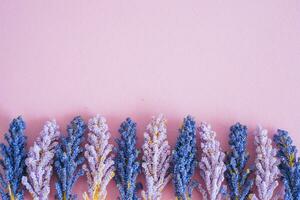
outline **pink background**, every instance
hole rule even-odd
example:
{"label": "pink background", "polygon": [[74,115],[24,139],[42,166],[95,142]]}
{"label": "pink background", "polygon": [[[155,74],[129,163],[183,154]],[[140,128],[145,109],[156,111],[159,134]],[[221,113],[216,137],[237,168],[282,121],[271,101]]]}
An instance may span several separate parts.
{"label": "pink background", "polygon": [[[227,140],[229,126],[238,121],[247,125],[252,133],[257,123],[270,129],[272,135],[277,128],[283,128],[290,131],[296,143],[300,148],[300,114],[299,110],[300,96],[299,92],[300,86],[300,1],[294,0],[220,1],[216,2],[196,0],[188,1],[140,1],[26,1],[20,2],[1,0],[0,6],[0,133],[6,132],[10,119],[21,114],[28,123],[29,146],[39,133],[45,120],[56,118],[65,134],[65,125],[76,115],[81,114],[86,120],[97,113],[107,117],[113,137],[118,137],[117,130],[120,122],[129,116],[138,122],[138,145],[141,146],[143,131],[151,116],[162,112],[167,116],[170,143],[174,145],[177,135],[177,130],[184,116],[188,114],[194,115],[197,121],[209,121],[216,131],[224,149],[228,149]],[[85,178],[81,178],[74,191],[81,197],[86,188]],[[163,194],[163,199],[174,199],[172,186],[170,184]],[[109,199],[116,199],[118,193],[112,181],[109,191]],[[250,134],[249,147],[253,157],[253,134]],[[201,196],[195,191],[194,198]]]}

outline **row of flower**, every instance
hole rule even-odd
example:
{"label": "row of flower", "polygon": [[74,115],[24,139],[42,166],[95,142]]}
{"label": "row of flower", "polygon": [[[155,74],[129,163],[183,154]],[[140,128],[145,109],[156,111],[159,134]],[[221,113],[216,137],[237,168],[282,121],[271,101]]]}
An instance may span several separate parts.
{"label": "row of flower", "polygon": [[[168,143],[166,121],[163,116],[153,117],[144,134],[144,143],[142,147],[142,161],[139,160],[139,151],[136,146],[136,123],[129,118],[122,123],[119,130],[120,138],[116,140],[116,147],[109,143],[110,133],[105,118],[98,115],[89,120],[87,125],[80,116],[74,118],[67,127],[67,135],[63,136],[60,132],[57,123],[53,121],[47,121],[40,135],[28,152],[26,150],[25,122],[19,117],[13,120],[5,137],[7,144],[0,144],[0,151],[1,155],[0,164],[2,168],[0,175],[0,193],[3,200],[22,200],[24,195],[24,187],[28,190],[34,200],[45,200],[49,198],[50,188],[50,181],[53,171],[56,176],[56,200],[75,200],[77,195],[72,192],[72,188],[80,176],[87,175],[88,191],[82,195],[85,200],[104,200],[107,196],[106,187],[113,178],[119,190],[119,200],[136,200],[140,197],[145,200],[158,200],[162,198],[162,192],[168,182],[173,181],[176,199],[181,200],[191,199],[193,189],[197,189],[202,195],[204,200],[214,200],[225,199],[238,200],[253,199],[268,200],[273,199],[300,200],[300,161],[297,156],[297,150],[287,132],[279,129],[273,140],[277,148],[272,148],[272,140],[268,137],[267,130],[258,127],[255,134],[256,155],[254,167],[247,168],[249,157],[246,147],[247,143],[247,127],[238,123],[230,127],[229,143],[230,151],[225,154],[220,147],[220,143],[216,139],[216,134],[208,123],[201,123],[198,128],[191,115],[185,118],[179,132],[176,145],[172,152]],[[145,176],[145,187],[136,181],[138,175],[143,172]],[[201,180],[193,180],[193,176],[197,167],[199,168]],[[200,142],[197,152],[196,141],[196,136],[199,132]],[[87,130],[87,143],[83,148],[84,135]],[[283,189],[278,191],[279,180],[283,182]],[[256,187],[256,194],[252,193]]]}

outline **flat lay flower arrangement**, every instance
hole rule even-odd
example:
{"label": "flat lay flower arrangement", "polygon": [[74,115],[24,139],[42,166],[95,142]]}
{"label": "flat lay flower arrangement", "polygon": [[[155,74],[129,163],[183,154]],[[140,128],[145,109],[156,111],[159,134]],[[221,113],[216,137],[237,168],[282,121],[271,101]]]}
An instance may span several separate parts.
{"label": "flat lay flower arrangement", "polygon": [[[49,200],[50,188],[55,187],[55,199],[60,200],[72,200],[76,199],[93,200],[105,200],[109,195],[106,188],[110,181],[114,180],[119,191],[119,200],[158,200],[163,199],[163,191],[168,183],[172,183],[174,187],[174,199],[181,200],[191,200],[193,192],[199,192],[204,200],[244,200],[248,199],[255,200],[300,200],[300,160],[297,153],[297,149],[287,131],[279,129],[272,139],[268,135],[268,131],[259,125],[254,133],[256,153],[253,163],[249,163],[250,154],[247,149],[248,128],[239,122],[230,127],[228,143],[230,147],[229,152],[224,152],[220,146],[220,142],[216,138],[216,133],[209,123],[202,122],[198,125],[193,117],[189,116],[185,117],[178,132],[178,137],[173,150],[168,142],[167,119],[162,115],[152,118],[146,128],[144,135],[144,142],[141,149],[137,149],[137,123],[130,118],[121,123],[119,130],[120,135],[116,140],[116,146],[111,145],[111,136],[106,119],[97,114],[86,122],[79,116],[75,117],[67,126],[66,134],[61,131],[55,120],[47,121],[35,142],[30,148],[26,144],[27,139],[25,134],[26,124],[22,117],[14,118],[9,126],[8,132],[4,135],[5,143],[0,144],[0,195],[3,200],[23,200],[26,189],[33,200]],[[86,176],[88,190],[82,194],[76,194],[72,189],[80,176]],[[144,186],[136,180],[140,174],[145,178]],[[51,185],[52,174],[55,180],[55,185]],[[200,173],[200,178],[194,178],[196,173]]]}

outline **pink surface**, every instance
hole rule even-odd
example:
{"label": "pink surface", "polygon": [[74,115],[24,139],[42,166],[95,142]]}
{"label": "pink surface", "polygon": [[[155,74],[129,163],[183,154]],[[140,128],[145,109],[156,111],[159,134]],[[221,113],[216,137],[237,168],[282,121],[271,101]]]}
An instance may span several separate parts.
{"label": "pink surface", "polygon": [[[19,2],[2,0],[0,6],[0,133],[7,131],[9,121],[18,115],[23,115],[28,125],[27,133],[31,144],[38,134],[45,120],[56,118],[63,129],[73,116],[80,114],[86,119],[98,113],[107,117],[113,136],[117,137],[118,126],[128,115],[138,122],[139,148],[141,144],[143,131],[151,116],[163,112],[168,119],[170,143],[174,145],[178,128],[184,116],[191,113],[199,123],[201,120],[210,122],[217,132],[224,149],[228,149],[227,140],[229,126],[237,121],[248,125],[251,132],[258,123],[268,128],[273,133],[279,127],[290,131],[298,147],[300,147],[300,92],[300,38],[300,2],[296,0],[284,1],[280,0],[256,1],[220,1],[216,3],[196,0],[190,1],[139,1],[67,1],[29,1]],[[80,196],[87,189],[84,177],[76,186],[75,192]],[[170,184],[163,194],[163,199],[174,199],[172,186]],[[109,199],[116,199],[118,193],[113,182],[109,190]],[[250,133],[249,150],[253,149],[253,137]],[[195,199],[201,196],[195,191]]]}

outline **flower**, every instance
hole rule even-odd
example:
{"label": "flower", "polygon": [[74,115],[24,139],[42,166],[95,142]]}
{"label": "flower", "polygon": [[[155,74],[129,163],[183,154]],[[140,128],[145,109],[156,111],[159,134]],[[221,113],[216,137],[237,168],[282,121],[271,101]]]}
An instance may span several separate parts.
{"label": "flower", "polygon": [[170,146],[167,140],[167,132],[166,121],[163,115],[159,115],[157,118],[153,117],[144,134],[144,138],[143,151],[144,152],[143,157],[142,167],[145,174],[146,181],[147,191],[142,191],[143,199],[148,200],[161,200],[161,193],[164,188],[171,179],[171,174],[169,173],[170,159],[170,153],[171,155]]}
{"label": "flower", "polygon": [[247,199],[251,192],[251,189],[253,185],[253,180],[248,178],[251,173],[254,170],[246,168],[246,164],[249,158],[249,154],[246,149],[247,139],[247,127],[239,123],[234,124],[236,125],[231,126],[230,130],[229,143],[232,151],[227,155],[225,177],[227,181],[230,194],[230,198],[233,200],[240,199],[238,200],[243,200]]}
{"label": "flower", "polygon": [[55,185],[56,189],[56,199],[61,200],[71,200],[76,199],[76,195],[72,194],[72,188],[78,178],[84,174],[83,170],[78,168],[84,161],[84,157],[80,154],[83,152],[83,148],[80,146],[84,139],[84,134],[86,126],[83,120],[80,116],[76,116],[67,127],[68,136],[62,138],[59,146],[55,154],[55,169],[57,176],[57,181]]}
{"label": "flower", "polygon": [[10,124],[8,132],[10,132],[5,134],[5,138],[8,144],[6,145],[2,143],[0,145],[0,153],[1,155],[0,164],[3,170],[0,174],[0,194],[3,200],[23,200],[23,189],[21,186],[21,181],[22,177],[25,173],[25,166],[26,152],[25,148],[27,139],[24,132],[26,127],[26,125],[21,116],[20,116],[14,120]]}
{"label": "flower", "polygon": [[285,189],[285,194],[284,199],[287,200],[299,200],[300,198],[300,161],[298,157],[297,156],[297,151],[296,146],[293,145],[293,142],[287,131],[278,129],[276,135],[274,135],[274,142],[275,142],[278,149],[277,156],[280,160],[279,168],[282,176]]}
{"label": "flower", "polygon": [[141,188],[140,184],[136,184],[137,177],[140,172],[140,165],[137,159],[138,157],[138,151],[136,147],[136,123],[129,118],[127,118],[121,125],[119,131],[121,138],[116,140],[117,146],[115,150],[116,155],[114,160],[115,162],[116,174],[114,178],[120,193],[119,199],[124,200],[138,200],[137,194],[137,190]]}
{"label": "flower", "polygon": [[85,146],[85,151],[84,155],[88,163],[83,165],[83,169],[86,173],[89,188],[88,192],[89,196],[84,192],[84,199],[87,200],[91,199],[94,200],[105,200],[107,195],[106,188],[109,182],[113,177],[115,173],[114,163],[113,158],[111,153],[114,145],[109,144],[110,133],[105,118],[98,115],[89,120],[88,125],[89,132],[88,134],[87,143]]}
{"label": "flower", "polygon": [[188,116],[184,119],[182,127],[179,130],[180,133],[177,139],[176,145],[174,150],[172,154],[172,168],[171,168],[173,176],[173,182],[175,189],[175,194],[178,200],[185,200],[191,197],[191,193],[189,191],[189,186],[193,185],[191,179],[194,173],[196,165],[196,124],[194,120],[191,116]]}
{"label": "flower", "polygon": [[49,121],[45,124],[41,133],[37,140],[34,144],[30,149],[27,157],[25,161],[27,168],[27,176],[22,176],[22,183],[30,193],[34,200],[47,200],[50,192],[50,181],[52,173],[52,168],[53,160],[60,133],[59,128],[55,121]]}
{"label": "flower", "polygon": [[279,175],[279,170],[277,166],[280,163],[276,157],[276,150],[272,146],[272,140],[268,138],[268,131],[259,126],[255,132],[255,137],[256,153],[257,155],[255,161],[256,169],[256,173],[255,182],[257,187],[258,195],[258,199],[263,200],[269,200],[274,199],[273,194],[275,190],[278,185],[277,179]]}
{"label": "flower", "polygon": [[225,153],[221,150],[219,142],[215,139],[216,133],[212,130],[210,125],[206,123],[201,123],[199,130],[200,137],[201,141],[201,158],[199,163],[200,173],[204,183],[205,183],[205,187],[200,185],[200,191],[204,199],[210,200],[214,200],[221,199],[222,193],[222,188],[225,188],[222,184],[224,180],[224,174],[226,167],[224,161],[225,157]]}

